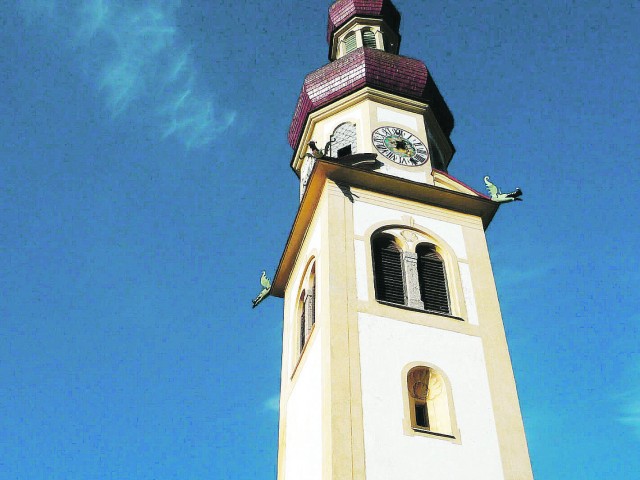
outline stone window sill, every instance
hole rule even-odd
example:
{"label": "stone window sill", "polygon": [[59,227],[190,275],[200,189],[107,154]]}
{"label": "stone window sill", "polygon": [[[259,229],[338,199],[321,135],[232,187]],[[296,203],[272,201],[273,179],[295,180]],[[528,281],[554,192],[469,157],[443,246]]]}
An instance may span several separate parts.
{"label": "stone window sill", "polygon": [[445,317],[464,322],[465,321],[463,318],[450,314],[437,311],[421,309],[408,306],[403,304],[399,304],[385,301],[377,300],[378,303],[389,306],[402,309],[418,312]]}

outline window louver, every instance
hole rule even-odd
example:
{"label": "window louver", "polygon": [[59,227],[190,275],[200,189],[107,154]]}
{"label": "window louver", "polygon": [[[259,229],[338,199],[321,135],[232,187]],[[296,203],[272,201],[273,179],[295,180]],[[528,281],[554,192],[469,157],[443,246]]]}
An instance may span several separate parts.
{"label": "window louver", "polygon": [[300,330],[300,340],[299,349],[301,353],[303,349],[305,344],[306,336],[305,313],[303,308],[303,310],[301,315]]}
{"label": "window louver", "polygon": [[418,265],[417,263],[421,299],[424,303],[425,310],[429,310],[444,313],[450,313],[448,296],[445,272],[443,262],[440,256],[432,245],[419,245],[416,250],[418,257]]}
{"label": "window louver", "polygon": [[314,298],[312,294],[306,296],[303,307],[305,311],[305,339],[304,344],[308,339],[315,320],[314,317]]}
{"label": "window louver", "polygon": [[[306,337],[306,307],[303,300],[301,308],[300,317],[300,323],[299,350],[301,353],[305,345]],[[305,295],[303,291],[302,295],[302,299],[305,299]]]}
{"label": "window louver", "polygon": [[376,298],[379,300],[400,304],[404,304],[405,300],[402,265],[402,255],[400,251],[389,237],[379,237],[374,242],[374,267]]}
{"label": "window louver", "polygon": [[310,323],[312,327],[315,323],[316,318],[315,317],[315,304],[316,292],[315,277],[313,283],[312,288],[312,292],[310,298],[310,303],[311,321]]}
{"label": "window louver", "polygon": [[355,32],[351,32],[345,39],[345,45],[346,53],[349,53],[356,49],[357,45]]}
{"label": "window louver", "polygon": [[364,47],[373,48],[377,48],[375,33],[369,30],[365,30],[363,33],[363,43]]}

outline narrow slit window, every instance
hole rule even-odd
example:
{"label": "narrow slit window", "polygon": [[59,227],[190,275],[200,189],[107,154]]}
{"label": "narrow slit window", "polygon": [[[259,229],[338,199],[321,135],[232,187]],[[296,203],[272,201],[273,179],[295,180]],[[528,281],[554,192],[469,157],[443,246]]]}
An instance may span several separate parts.
{"label": "narrow slit window", "polygon": [[310,338],[312,330],[316,321],[315,307],[316,301],[316,289],[315,262],[311,267],[310,272],[303,283],[303,288],[300,294],[298,302],[298,319],[299,321],[297,335],[298,353],[301,354]]}
{"label": "narrow slit window", "polygon": [[416,426],[421,427],[428,429],[429,428],[428,415],[426,404],[415,403],[415,420]]}
{"label": "narrow slit window", "polygon": [[306,322],[306,300],[305,291],[303,291],[301,296],[300,319],[299,344],[299,349],[301,353],[303,349],[306,341],[306,331],[307,327]]}
{"label": "narrow slit window", "polygon": [[310,326],[312,327],[315,323],[315,300],[316,294],[315,275],[313,275],[312,279],[312,283],[310,301],[310,307],[309,309],[311,313]]}

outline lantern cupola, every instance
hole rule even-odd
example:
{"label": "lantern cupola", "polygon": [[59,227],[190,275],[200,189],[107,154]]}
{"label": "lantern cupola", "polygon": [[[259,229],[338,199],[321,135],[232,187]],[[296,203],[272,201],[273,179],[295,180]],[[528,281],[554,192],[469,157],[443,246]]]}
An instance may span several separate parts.
{"label": "lantern cupola", "polygon": [[333,61],[344,56],[358,48],[364,47],[387,51],[391,53],[398,53],[400,38],[399,32],[400,20],[400,14],[390,0],[338,0],[330,6],[329,13],[327,39],[329,46],[329,59]]}

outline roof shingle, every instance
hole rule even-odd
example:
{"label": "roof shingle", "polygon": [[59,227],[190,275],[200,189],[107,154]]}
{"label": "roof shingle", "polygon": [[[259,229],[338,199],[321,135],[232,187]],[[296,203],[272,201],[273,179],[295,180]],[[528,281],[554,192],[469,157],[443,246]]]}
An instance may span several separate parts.
{"label": "roof shingle", "polygon": [[443,131],[448,136],[453,128],[453,117],[423,62],[418,60],[389,53],[380,50],[368,48],[359,48],[347,55],[307,75],[305,79],[295,111],[288,135],[289,144],[295,149],[309,114],[313,111],[366,86],[413,99],[424,101],[430,105]]}
{"label": "roof shingle", "polygon": [[401,16],[390,0],[338,0],[331,5],[329,9],[329,14],[327,36],[327,42],[331,45],[331,38],[334,32],[354,16],[366,16],[381,17],[394,32],[398,35]]}

